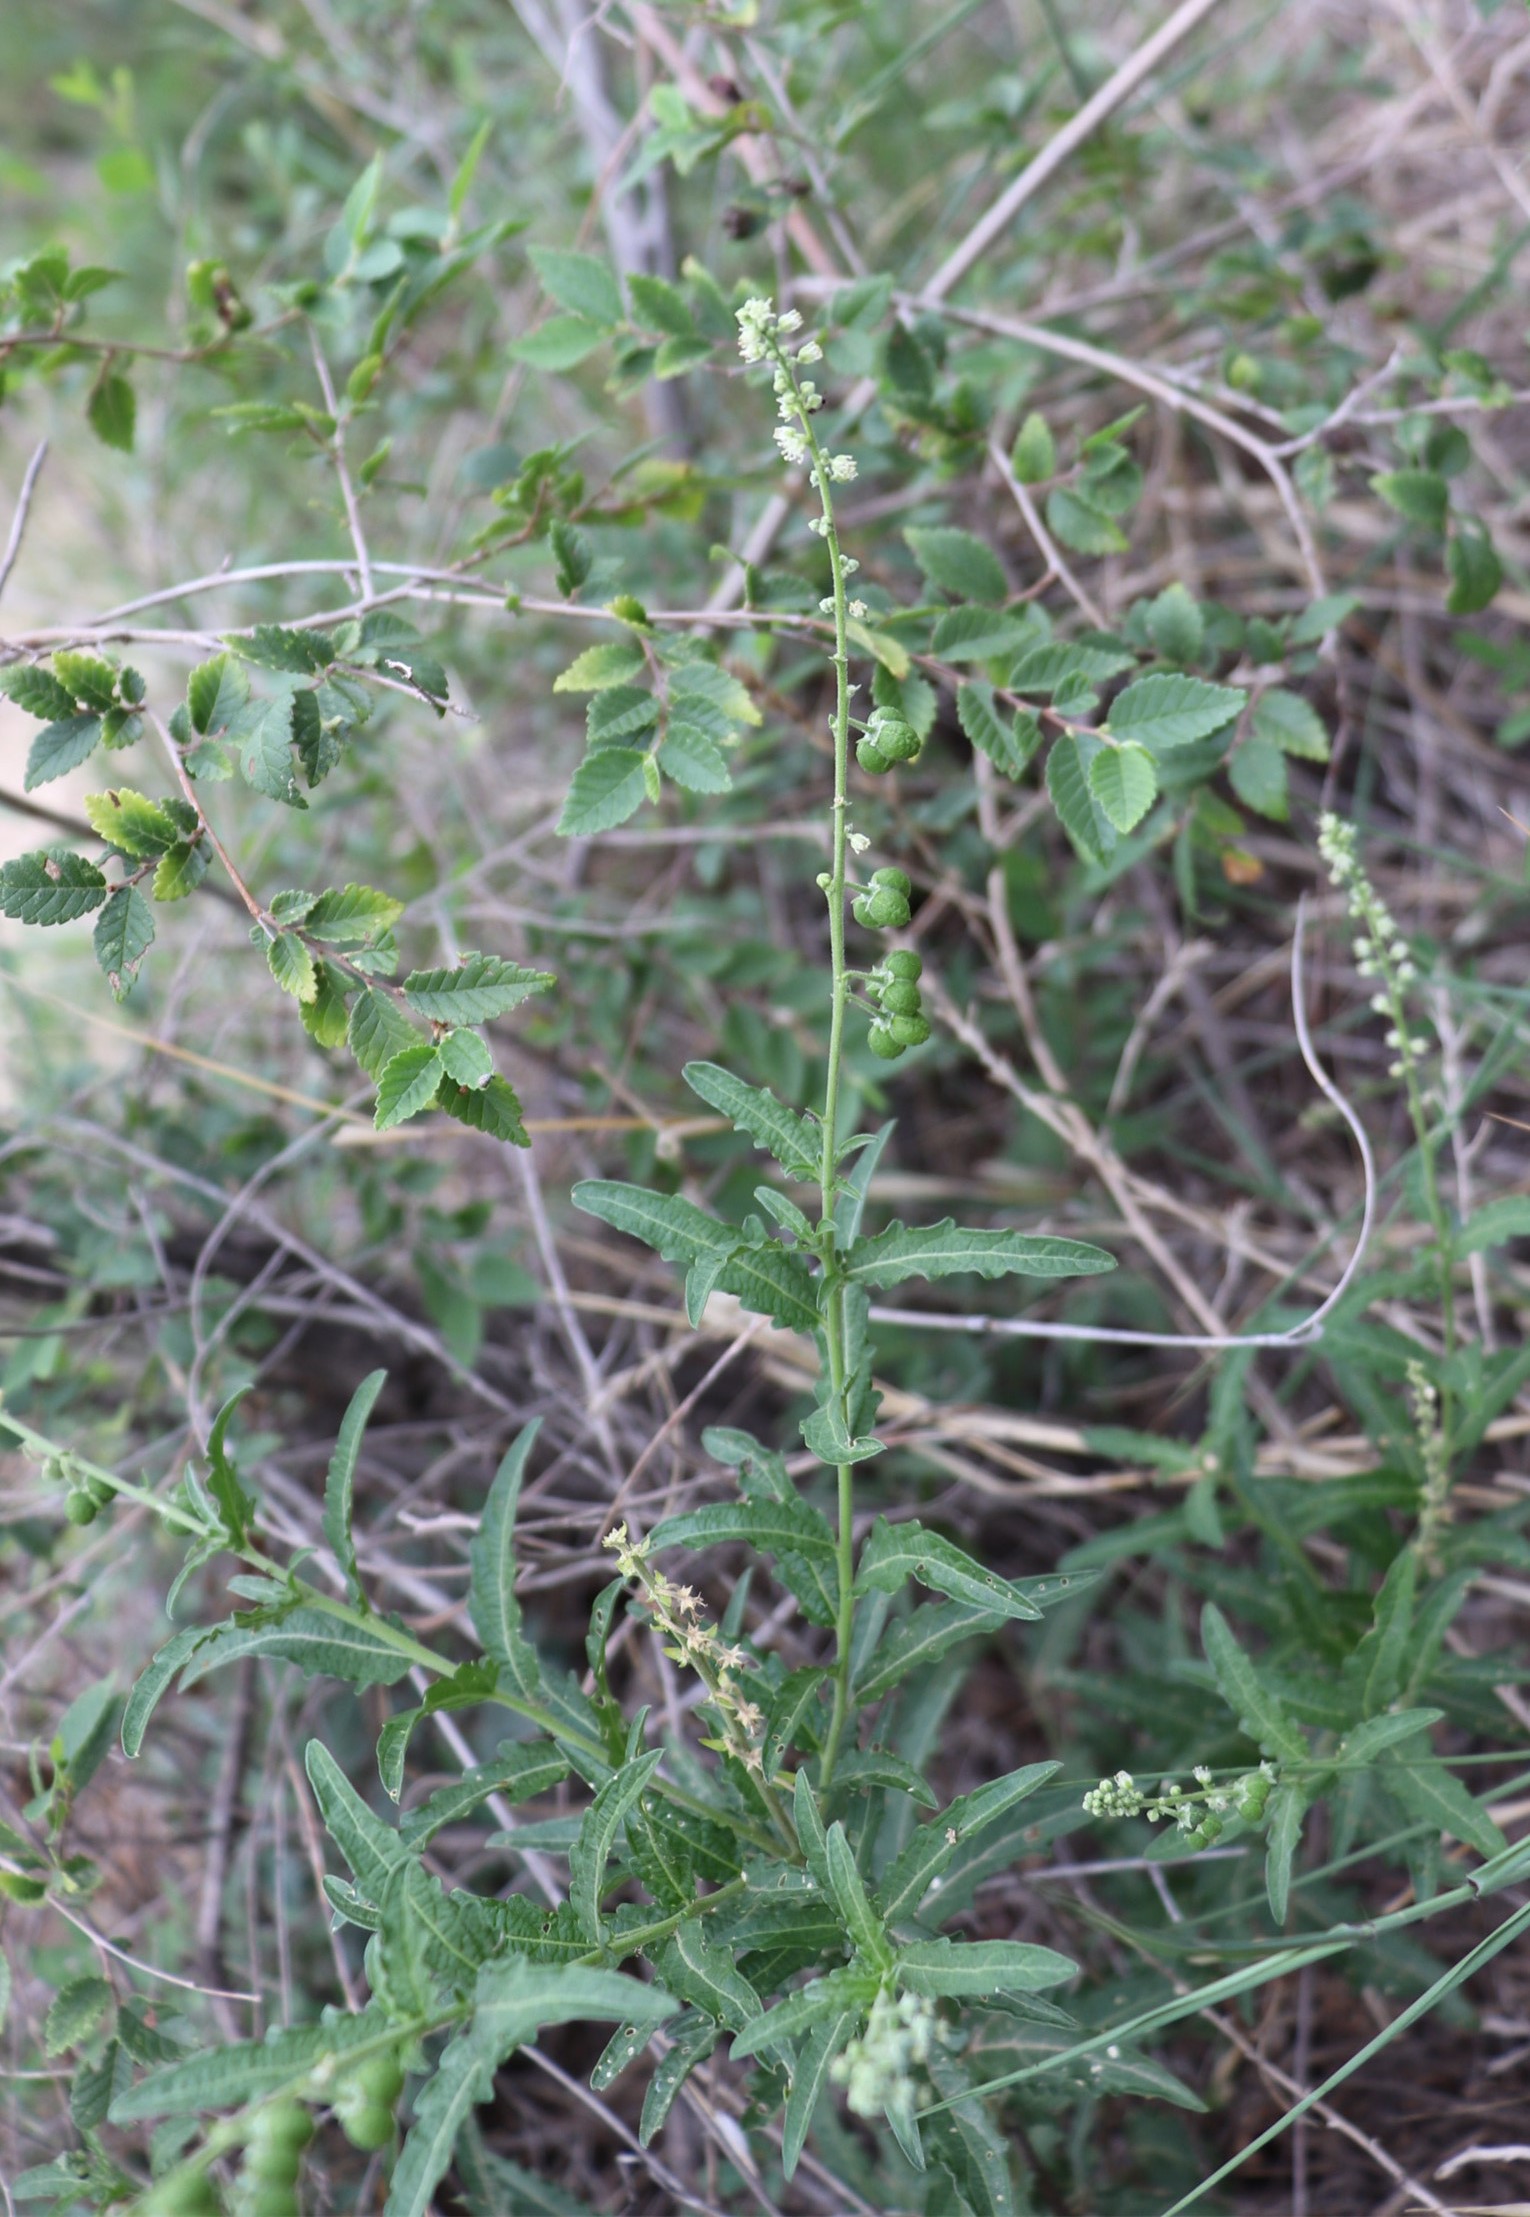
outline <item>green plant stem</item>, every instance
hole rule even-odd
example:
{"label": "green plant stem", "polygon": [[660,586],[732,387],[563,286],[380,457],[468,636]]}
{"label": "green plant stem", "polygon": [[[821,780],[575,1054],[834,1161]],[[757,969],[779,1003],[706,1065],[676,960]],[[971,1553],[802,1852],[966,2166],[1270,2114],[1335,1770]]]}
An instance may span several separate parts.
{"label": "green plant stem", "polygon": [[[822,1125],[820,1180],[821,1220],[825,1228],[823,1321],[831,1392],[843,1410],[847,1375],[842,1283],[835,1264],[832,1228],[837,1178],[837,1139],[846,1013],[853,984],[845,955],[845,919],[849,847],[848,796],[851,697],[848,666],[848,613],[846,579],[830,487],[829,465],[800,392],[793,365],[778,344],[775,356],[791,382],[819,496],[832,581],[836,694],[832,725],[834,777],[831,805],[832,850],[827,895],[831,957],[831,1008]],[[837,1604],[833,1707],[820,1767],[820,1790],[826,1790],[832,1779],[848,1720],[854,1611],[853,1467],[840,1464],[837,1468]]]}

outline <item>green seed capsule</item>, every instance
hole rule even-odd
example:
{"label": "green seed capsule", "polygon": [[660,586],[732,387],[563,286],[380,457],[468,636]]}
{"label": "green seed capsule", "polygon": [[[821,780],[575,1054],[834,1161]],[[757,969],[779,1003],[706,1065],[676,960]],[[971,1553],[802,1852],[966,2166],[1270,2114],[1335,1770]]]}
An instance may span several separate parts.
{"label": "green seed capsule", "polygon": [[200,2170],[192,2173],[174,2174],[153,2188],[140,2205],[145,2217],[220,2217],[218,2196],[207,2174]]}
{"label": "green seed capsule", "polygon": [[911,949],[894,949],[884,956],[882,966],[889,976],[902,980],[917,980],[922,974],[922,960],[918,953]]}
{"label": "green seed capsule", "polygon": [[928,1019],[921,1014],[909,1015],[894,1015],[889,1019],[888,1028],[901,1047],[912,1047],[924,1044],[932,1034]]}
{"label": "green seed capsule", "polygon": [[269,2161],[273,2166],[279,2160],[290,2163],[289,2180],[297,2175],[298,2160],[315,2133],[313,2119],[306,2107],[294,2099],[283,2099],[270,2104],[256,2114],[246,2146],[246,2157],[254,2175],[275,2180],[282,2175],[274,2168],[261,2168]]}
{"label": "green seed capsule", "polygon": [[856,745],[856,759],[862,770],[873,775],[882,775],[892,767],[892,759],[869,737],[863,737]]}
{"label": "green seed capsule", "polygon": [[74,1525],[84,1527],[91,1525],[99,1513],[98,1504],[90,1493],[82,1488],[73,1488],[67,1495],[65,1505],[66,1518]]}
{"label": "green seed capsule", "polygon": [[898,1058],[904,1051],[902,1043],[896,1038],[890,1026],[880,1021],[873,1021],[868,1032],[868,1043],[873,1053],[881,1059],[890,1061]]}
{"label": "green seed capsule", "polygon": [[881,988],[880,998],[882,1008],[888,1015],[911,1017],[921,1014],[922,1002],[918,986],[911,981],[894,978]]}
{"label": "green seed capsule", "polygon": [[94,1477],[87,1477],[84,1482],[84,1489],[96,1503],[97,1507],[103,1509],[110,1505],[115,1498],[114,1489],[102,1479]]}
{"label": "green seed capsule", "polygon": [[876,745],[895,763],[913,762],[922,750],[922,743],[917,733],[905,721],[889,719],[877,725],[874,734]]}
{"label": "green seed capsule", "polygon": [[870,881],[871,886],[896,892],[907,899],[912,890],[911,882],[908,876],[899,869],[888,867],[873,871]]}
{"label": "green seed capsule", "polygon": [[394,2131],[394,2119],[392,2109],[380,2103],[363,2101],[353,2106],[336,2103],[335,2114],[348,2140],[360,2151],[370,2153],[382,2150],[391,2143]]}
{"label": "green seed capsule", "polygon": [[876,887],[857,898],[852,905],[852,912],[858,922],[870,929],[902,929],[910,920],[909,903],[904,895],[886,887]]}
{"label": "green seed capsule", "polygon": [[391,2108],[395,2105],[403,2088],[405,2073],[395,2053],[387,2052],[370,2058],[358,2064],[347,2076],[347,2090],[353,2087],[367,2102]]}
{"label": "green seed capsule", "polygon": [[262,2182],[245,2203],[245,2217],[300,2217],[299,2204],[292,2179],[284,2182]]}

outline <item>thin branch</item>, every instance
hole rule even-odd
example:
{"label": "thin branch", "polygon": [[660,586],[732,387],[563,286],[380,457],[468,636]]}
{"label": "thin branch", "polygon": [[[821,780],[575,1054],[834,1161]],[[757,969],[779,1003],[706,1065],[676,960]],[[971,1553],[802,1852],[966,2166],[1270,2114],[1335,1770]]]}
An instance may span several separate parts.
{"label": "thin branch", "polygon": [[0,593],[3,593],[19,554],[27,522],[33,494],[48,453],[48,442],[44,438],[33,452],[24,475],[4,553],[0,558]]}

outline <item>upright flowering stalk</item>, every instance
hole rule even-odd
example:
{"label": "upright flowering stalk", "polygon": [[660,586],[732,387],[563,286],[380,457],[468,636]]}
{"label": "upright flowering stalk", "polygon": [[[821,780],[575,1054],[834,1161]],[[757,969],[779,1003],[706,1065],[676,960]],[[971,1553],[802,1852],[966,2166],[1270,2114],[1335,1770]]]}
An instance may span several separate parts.
{"label": "upright flowering stalk", "polygon": [[[820,1168],[821,1236],[831,1238],[836,1182],[836,1147],[845,1021],[852,986],[845,955],[845,910],[852,835],[847,821],[852,688],[848,672],[848,623],[865,609],[849,600],[846,582],[859,565],[843,554],[838,537],[831,486],[855,479],[856,459],[847,453],[825,454],[813,423],[824,402],[814,382],[800,373],[822,357],[815,340],[794,344],[802,320],[795,310],[777,314],[770,299],[753,298],[737,311],[740,355],[747,364],[769,361],[780,420],[773,437],[789,467],[805,467],[820,510],[809,526],[826,542],[833,591],[822,607],[833,618],[836,691],[832,718],[833,768],[831,868],[818,880],[827,898],[831,956],[831,1005]],[[852,1465],[837,1465],[839,1595],[834,1706],[820,1774],[825,1785],[831,1777],[848,1716],[854,1579]],[[846,1337],[842,1291],[829,1304],[824,1328],[831,1384],[836,1396],[846,1388]],[[868,898],[898,889],[874,885]]]}
{"label": "upright flowering stalk", "polygon": [[[1419,1152],[1425,1204],[1437,1250],[1444,1355],[1448,1359],[1455,1347],[1452,1227],[1440,1191],[1435,1156],[1441,1134],[1431,1128],[1423,1085],[1426,1041],[1410,1020],[1408,992],[1419,976],[1400,929],[1359,862],[1355,827],[1326,812],[1319,826],[1319,851],[1356,927],[1353,944],[1358,972],[1372,987],[1371,1008],[1387,1022],[1386,1043],[1394,1052],[1388,1075],[1402,1082]],[[1410,1395],[1426,1480],[1419,1543],[1427,1558],[1444,1515],[1450,1480],[1448,1446],[1450,1425],[1448,1393],[1430,1401],[1426,1416],[1420,1414],[1418,1364],[1410,1365]]]}

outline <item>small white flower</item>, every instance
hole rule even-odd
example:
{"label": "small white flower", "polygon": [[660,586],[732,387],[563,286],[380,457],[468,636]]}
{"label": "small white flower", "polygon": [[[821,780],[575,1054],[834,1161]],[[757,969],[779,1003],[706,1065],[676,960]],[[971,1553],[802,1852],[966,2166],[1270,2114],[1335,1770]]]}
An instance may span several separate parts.
{"label": "small white flower", "polygon": [[828,464],[829,474],[832,479],[838,482],[848,482],[857,478],[858,468],[855,456],[845,453],[830,456]]}

